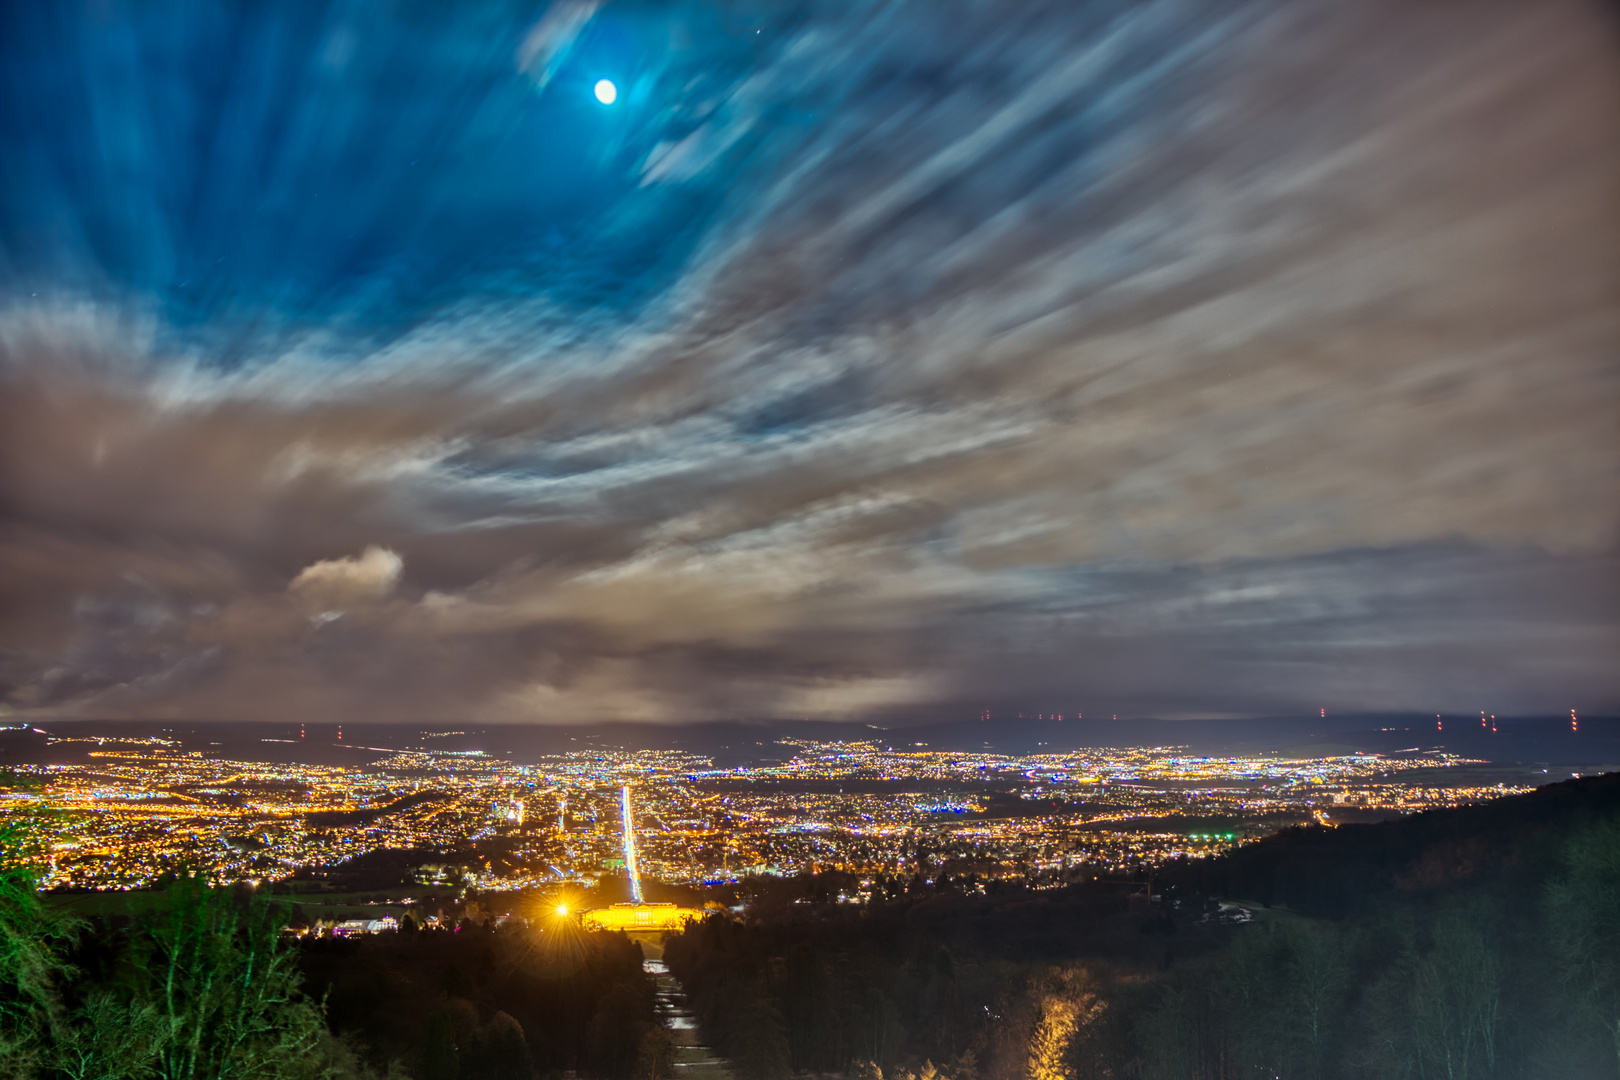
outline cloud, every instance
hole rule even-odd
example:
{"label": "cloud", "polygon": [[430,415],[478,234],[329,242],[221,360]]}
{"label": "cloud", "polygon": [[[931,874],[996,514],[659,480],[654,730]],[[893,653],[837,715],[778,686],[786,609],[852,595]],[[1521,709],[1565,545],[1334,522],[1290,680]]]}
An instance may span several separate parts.
{"label": "cloud", "polygon": [[397,552],[372,544],[360,556],[317,561],[301,570],[288,586],[289,592],[302,600],[330,609],[385,597],[395,588],[402,573],[404,564]]}
{"label": "cloud", "polygon": [[561,64],[580,33],[600,5],[594,0],[559,0],[550,5],[524,38],[516,57],[518,70],[529,75],[537,90],[543,90]]}
{"label": "cloud", "polygon": [[[215,157],[166,150],[172,119],[142,115],[105,73],[82,84],[127,136],[114,147],[64,104],[50,131],[22,131],[11,170],[62,164],[0,194],[0,691],[14,711],[70,715],[533,720],[973,714],[982,706],[1186,714],[1370,708],[1615,709],[1620,303],[1613,183],[1620,174],[1620,69],[1597,9],[1574,1],[1418,12],[1397,2],[1298,7],[1258,0],[1226,5],[847,7],[725,20],[697,7],[655,16],[575,7],[567,28],[499,7],[484,22],[358,26],[336,81],[229,100]],[[636,107],[584,121],[562,88],[605,62],[645,63]],[[268,146],[282,163],[272,184],[254,163]],[[199,191],[190,219],[163,192]],[[44,259],[29,221],[55,229]],[[168,258],[173,280],[142,276]]]}

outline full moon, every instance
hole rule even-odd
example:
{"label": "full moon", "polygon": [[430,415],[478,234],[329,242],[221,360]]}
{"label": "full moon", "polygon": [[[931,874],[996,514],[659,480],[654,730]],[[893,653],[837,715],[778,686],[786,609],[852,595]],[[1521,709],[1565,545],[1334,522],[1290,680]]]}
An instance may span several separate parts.
{"label": "full moon", "polygon": [[611,80],[603,79],[595,83],[594,92],[596,97],[602,104],[611,104],[616,100],[617,92],[615,84]]}

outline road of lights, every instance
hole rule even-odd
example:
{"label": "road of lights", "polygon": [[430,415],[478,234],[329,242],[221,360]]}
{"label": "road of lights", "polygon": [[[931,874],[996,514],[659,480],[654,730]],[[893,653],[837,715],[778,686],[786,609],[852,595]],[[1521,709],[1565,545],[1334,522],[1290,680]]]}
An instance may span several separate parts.
{"label": "road of lights", "polygon": [[[1334,823],[1355,817],[1472,803],[1529,789],[1509,784],[1470,785],[1465,778],[1474,762],[1439,754],[1305,758],[1197,756],[1174,747],[1114,748],[1020,755],[946,751],[869,741],[781,741],[768,749],[785,761],[723,770],[706,757],[677,751],[587,750],[519,764],[475,751],[390,751],[366,766],[291,765],[212,758],[159,739],[108,740],[81,764],[21,767],[21,789],[0,793],[0,817],[29,828],[23,856],[40,869],[42,887],[136,889],[178,869],[200,870],[216,881],[277,880],[385,848],[420,850],[426,873],[443,858],[457,862],[466,883],[489,890],[625,875],[632,861],[647,878],[693,883],[834,868],[872,875],[948,874],[986,879],[1020,877],[1034,884],[1155,865],[1171,858],[1209,856],[1292,823]],[[633,808],[640,850],[624,846],[621,823]]]}
{"label": "road of lights", "polygon": [[621,825],[623,841],[624,863],[631,893],[631,901],[636,904],[642,904],[644,900],[639,872],[630,786],[621,785]]}

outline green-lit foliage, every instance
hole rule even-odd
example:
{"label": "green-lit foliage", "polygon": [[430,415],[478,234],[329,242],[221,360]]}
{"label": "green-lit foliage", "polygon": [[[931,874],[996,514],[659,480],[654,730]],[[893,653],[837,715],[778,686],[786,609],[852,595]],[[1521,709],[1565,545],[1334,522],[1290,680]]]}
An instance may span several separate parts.
{"label": "green-lit foliage", "polygon": [[148,1080],[159,1075],[156,1051],[161,1041],[162,1027],[159,1015],[149,1002],[140,998],[128,999],[97,990],[91,994],[58,1039],[51,1059],[63,1076],[72,1080]]}
{"label": "green-lit foliage", "polygon": [[[198,880],[181,880],[122,933],[88,934],[89,924],[63,916],[42,902],[31,878],[14,868],[0,874],[0,1076],[10,1080],[254,1080],[276,1078],[328,1080],[365,1075],[328,1034],[319,1007],[302,993],[294,955],[279,939],[280,923],[267,901],[210,889]],[[75,947],[100,952],[100,971],[92,975],[69,963]]]}
{"label": "green-lit foliage", "polygon": [[148,1002],[156,1014],[156,1073],[165,1080],[219,1080],[323,1075],[318,1052],[327,1032],[318,1008],[302,994],[295,956],[278,940],[282,923],[268,901],[255,893],[244,899],[208,887],[201,879],[184,879],[171,886],[167,903],[137,920],[133,953],[137,1000]]}
{"label": "green-lit foliage", "polygon": [[[77,922],[45,907],[40,901],[32,874],[15,864],[0,870],[0,1077],[27,1075],[39,1066],[54,1039],[62,1035],[68,1022],[61,997],[61,983],[71,971],[63,956],[81,928]],[[0,851],[16,852],[26,839],[20,828],[12,827],[0,832]]]}

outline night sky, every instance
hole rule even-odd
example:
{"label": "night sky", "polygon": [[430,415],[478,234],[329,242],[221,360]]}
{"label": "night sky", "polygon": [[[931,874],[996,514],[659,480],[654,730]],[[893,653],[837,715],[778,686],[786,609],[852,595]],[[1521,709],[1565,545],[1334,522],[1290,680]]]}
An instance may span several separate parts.
{"label": "night sky", "polygon": [[1620,710],[1620,26],[1599,0],[917,3],[191,3],[63,0],[0,5],[0,709],[14,717],[457,722],[927,717],[1047,712],[1174,717],[1390,710],[1514,714]]}

